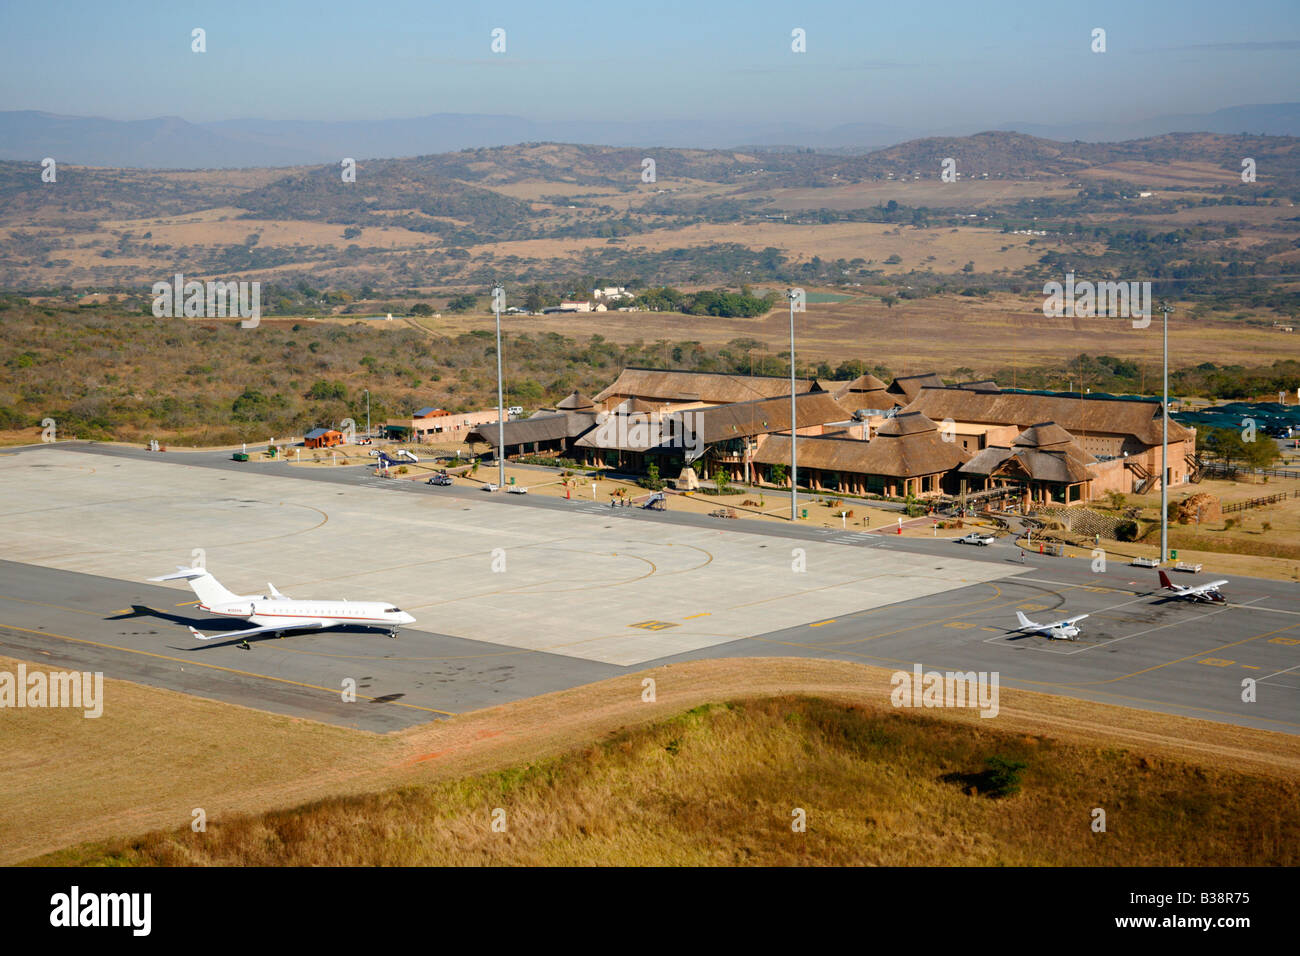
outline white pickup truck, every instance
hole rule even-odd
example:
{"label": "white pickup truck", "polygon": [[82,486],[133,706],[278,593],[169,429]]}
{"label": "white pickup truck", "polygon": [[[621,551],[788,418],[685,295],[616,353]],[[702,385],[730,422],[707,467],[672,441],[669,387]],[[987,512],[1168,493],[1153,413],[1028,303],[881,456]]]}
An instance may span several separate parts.
{"label": "white pickup truck", "polygon": [[995,536],[977,532],[972,532],[960,538],[956,539],[957,543],[982,546],[989,546],[995,541]]}

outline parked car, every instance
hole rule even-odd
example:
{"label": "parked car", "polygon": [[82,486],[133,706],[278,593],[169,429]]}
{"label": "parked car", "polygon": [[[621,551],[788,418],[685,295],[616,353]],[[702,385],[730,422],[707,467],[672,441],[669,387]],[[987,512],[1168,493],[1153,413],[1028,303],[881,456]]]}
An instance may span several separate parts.
{"label": "parked car", "polygon": [[449,475],[438,473],[426,480],[426,484],[441,486],[450,486],[454,483]]}
{"label": "parked car", "polygon": [[972,532],[957,540],[958,543],[972,545],[987,546],[992,544],[995,540],[995,536],[977,532]]}
{"label": "parked car", "polygon": [[356,444],[359,445],[368,445],[372,444],[372,439],[368,437],[364,437],[357,439]]}

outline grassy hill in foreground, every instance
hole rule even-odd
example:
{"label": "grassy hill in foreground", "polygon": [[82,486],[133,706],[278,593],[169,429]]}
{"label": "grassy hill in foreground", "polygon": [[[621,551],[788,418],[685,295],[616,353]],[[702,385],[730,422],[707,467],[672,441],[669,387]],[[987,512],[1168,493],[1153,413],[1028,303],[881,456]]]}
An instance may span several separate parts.
{"label": "grassy hill in foreground", "polygon": [[[1293,865],[1300,861],[1300,790],[1297,783],[1112,749],[1099,749],[897,711],[882,711],[806,697],[777,697],[703,706],[646,728],[612,733],[602,742],[555,758],[462,779],[316,802],[289,810],[208,821],[207,832],[159,831],[139,838],[87,844],[32,861],[43,865],[610,865],[857,864],[904,865]],[[1024,763],[1019,792],[997,797],[988,758]],[[1093,808],[1106,810],[1106,833],[1092,833]],[[791,831],[793,809],[807,812],[807,832]],[[505,810],[505,832],[492,831],[495,808]]]}

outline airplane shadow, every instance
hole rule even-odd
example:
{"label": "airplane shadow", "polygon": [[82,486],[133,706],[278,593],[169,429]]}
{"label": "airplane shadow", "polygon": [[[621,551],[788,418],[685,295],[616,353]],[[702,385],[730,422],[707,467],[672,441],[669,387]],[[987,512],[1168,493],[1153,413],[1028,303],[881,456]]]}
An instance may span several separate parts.
{"label": "airplane shadow", "polygon": [[184,626],[207,627],[213,629],[238,629],[243,623],[224,620],[214,621],[209,616],[195,617],[168,611],[163,611],[140,605],[132,605],[131,611],[107,617],[106,620],[113,621],[125,620],[142,617],[150,617]]}
{"label": "airplane shadow", "polygon": [[[193,627],[203,633],[217,635],[224,631],[247,630],[250,626],[248,621],[206,617],[196,617],[169,611],[164,611],[141,605],[132,605],[131,611],[106,618],[113,621],[149,617],[187,627]],[[251,645],[258,642],[281,640],[273,631],[260,634],[244,636],[223,641],[216,639],[183,646],[167,645],[170,649],[197,652],[233,646]],[[285,639],[293,635],[312,636],[327,632],[347,634],[367,634],[383,636],[383,631],[362,627],[345,625],[340,627],[326,628],[298,629],[286,633]]]}

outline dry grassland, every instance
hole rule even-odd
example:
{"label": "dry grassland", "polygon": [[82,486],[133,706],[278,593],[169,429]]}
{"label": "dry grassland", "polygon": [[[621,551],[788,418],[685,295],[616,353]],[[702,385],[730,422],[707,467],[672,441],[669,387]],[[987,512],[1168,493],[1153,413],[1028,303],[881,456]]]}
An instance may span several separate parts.
{"label": "dry grassland", "polygon": [[[901,715],[888,705],[890,671],[842,662],[793,659],[700,661],[654,669],[658,701],[643,703],[638,673],[380,736],[296,720],[119,681],[107,681],[104,717],[92,721],[68,711],[8,711],[0,771],[10,783],[0,795],[0,862],[10,863],[50,852],[43,863],[360,862],[559,862],[1256,863],[1295,863],[1300,751],[1287,735],[1002,688],[999,718],[987,722],[971,711]],[[945,775],[977,773],[993,753],[1027,760],[1024,794],[1000,802],[967,793],[970,781],[944,780]],[[1088,816],[1093,806],[1112,807],[1108,835],[1093,839]],[[810,826],[801,843],[790,840],[790,810],[807,808]],[[238,818],[333,797],[358,797],[259,819]],[[507,808],[508,836],[490,833],[488,813]],[[192,808],[207,810],[207,834],[189,832]],[[731,701],[744,703],[683,717],[692,708]],[[131,836],[155,830],[170,831],[138,841]],[[53,852],[87,840],[90,847]]]}
{"label": "dry grassland", "polygon": [[[860,293],[845,302],[810,304],[798,318],[798,356],[801,364],[826,360],[834,366],[850,358],[888,366],[896,376],[935,370],[945,375],[965,365],[982,377],[1019,366],[1056,366],[1081,354],[1122,356],[1139,362],[1148,370],[1147,392],[1159,387],[1160,335],[1158,318],[1147,329],[1134,329],[1128,319],[1044,318],[1039,290],[1031,289],[1020,295],[1002,293],[983,297],[941,296],[899,301],[890,309],[875,295]],[[581,338],[594,332],[617,343],[694,340],[714,349],[738,338],[753,338],[764,344],[770,356],[788,352],[789,311],[779,308],[757,318],[724,318],[648,312],[506,317],[502,328],[511,333],[554,333]],[[1221,318],[1187,319],[1185,308],[1171,316],[1170,361],[1174,368],[1202,363],[1258,365],[1264,357],[1286,357],[1293,338],[1274,330]],[[491,315],[447,315],[427,323],[430,329],[447,334],[493,328]],[[1065,371],[1054,386],[1064,391],[1072,382]],[[763,374],[761,349],[754,352],[755,373]],[[1004,388],[1017,385],[1014,374],[999,382]],[[784,371],[773,363],[767,373]]]}

